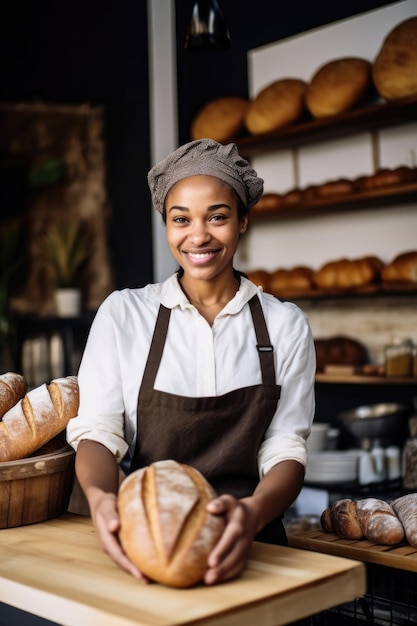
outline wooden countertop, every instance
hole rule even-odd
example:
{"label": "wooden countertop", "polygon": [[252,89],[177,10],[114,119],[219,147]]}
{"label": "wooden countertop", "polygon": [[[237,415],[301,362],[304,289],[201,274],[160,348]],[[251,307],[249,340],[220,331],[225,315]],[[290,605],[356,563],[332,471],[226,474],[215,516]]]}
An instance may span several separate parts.
{"label": "wooden countertop", "polygon": [[243,575],[235,581],[210,587],[202,585],[191,589],[174,589],[155,584],[144,584],[124,572],[101,550],[91,520],[80,515],[67,514],[47,522],[0,531],[0,601],[66,626],[215,626],[250,626],[257,623],[267,626],[284,624],[350,601],[366,592],[365,566],[361,563],[347,559],[289,548],[254,543]]}
{"label": "wooden countertop", "polygon": [[320,529],[308,531],[299,535],[289,535],[289,543],[291,547],[318,552],[328,555],[333,555],[386,566],[413,572],[417,572],[417,549],[405,542],[395,546],[378,545],[364,539],[360,540],[353,540],[343,539],[332,533],[325,533]]}

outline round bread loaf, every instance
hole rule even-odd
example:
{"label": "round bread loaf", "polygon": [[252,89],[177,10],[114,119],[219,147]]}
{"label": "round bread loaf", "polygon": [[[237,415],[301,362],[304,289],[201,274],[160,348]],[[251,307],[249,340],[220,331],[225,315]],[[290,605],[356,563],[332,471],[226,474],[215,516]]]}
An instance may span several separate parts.
{"label": "round bread loaf", "polygon": [[380,49],[373,63],[372,72],[373,81],[379,94],[387,100],[393,100],[417,94],[417,16],[414,16],[400,23],[390,31],[384,40]]}
{"label": "round bread loaf", "polygon": [[317,338],[314,340],[316,355],[317,371],[323,371],[326,365],[364,365],[368,360],[368,352],[365,346],[359,341],[349,337],[340,335],[327,338]]}
{"label": "round bread loaf", "polygon": [[339,114],[352,108],[362,101],[369,91],[372,84],[371,77],[371,63],[365,59],[353,57],[347,57],[330,61],[319,68],[313,76],[306,89],[306,106],[314,118],[322,118]]}
{"label": "round bread loaf", "polygon": [[384,266],[381,270],[381,277],[384,283],[409,282],[417,283],[417,250],[410,250],[402,253],[398,255],[389,263]]}
{"label": "round bread loaf", "polygon": [[334,530],[338,536],[347,539],[359,539],[363,538],[363,532],[358,519],[356,508],[356,502],[353,500],[348,498],[344,498],[333,503],[331,507],[331,517]]}
{"label": "round bread loaf", "polygon": [[282,207],[283,200],[281,194],[274,193],[265,193],[261,196],[260,200],[256,203],[252,209],[252,211],[272,211],[277,210]]}
{"label": "round bread loaf", "polygon": [[379,282],[383,265],[382,261],[375,256],[369,256],[356,259],[349,259],[343,258],[325,263],[314,275],[314,281],[317,287],[324,289],[338,288],[343,289],[359,287],[372,284]]}
{"label": "round bread loaf", "polygon": [[246,113],[244,122],[247,129],[250,133],[255,135],[279,129],[292,123],[300,118],[305,111],[305,94],[307,83],[299,79],[288,78],[275,81],[261,90],[257,95],[250,103]]}
{"label": "round bread loaf", "polygon": [[249,100],[239,97],[221,97],[212,100],[205,104],[195,117],[191,125],[190,133],[192,141],[205,138],[210,138],[218,142],[223,143],[230,141],[239,136],[244,129],[244,118],[249,106]]}
{"label": "round bread loaf", "polygon": [[120,542],[127,556],[139,569],[145,575],[155,581],[169,586],[186,588],[195,585],[201,581],[207,568],[207,557],[218,541],[225,527],[224,517],[209,514],[206,509],[208,502],[215,498],[216,494],[208,482],[196,469],[172,460],[163,460],[135,471],[124,480],[119,490],[118,499],[118,507],[121,527],[119,533]]}
{"label": "round bread loaf", "polygon": [[262,287],[264,291],[268,291],[270,287],[270,274],[268,271],[261,269],[256,269],[251,271],[246,271],[245,273],[249,280],[253,282],[257,286]]}
{"label": "round bread loaf", "polygon": [[297,266],[293,268],[279,268],[272,272],[270,279],[269,286],[272,293],[277,294],[288,292],[300,292],[307,291],[311,289],[313,285],[313,270],[305,266]]}
{"label": "round bread loaf", "polygon": [[0,376],[0,418],[25,396],[28,386],[26,379],[20,374],[13,372],[6,372]]}
{"label": "round bread loaf", "polygon": [[347,179],[339,179],[337,180],[329,181],[317,186],[316,191],[317,196],[323,198],[352,194],[354,190],[354,186],[353,182]]}

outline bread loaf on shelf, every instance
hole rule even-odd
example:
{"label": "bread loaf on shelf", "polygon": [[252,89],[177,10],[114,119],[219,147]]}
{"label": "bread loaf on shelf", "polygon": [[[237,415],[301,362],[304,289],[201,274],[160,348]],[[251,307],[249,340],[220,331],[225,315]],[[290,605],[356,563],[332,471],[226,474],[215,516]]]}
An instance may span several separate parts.
{"label": "bread loaf on shelf", "polygon": [[0,418],[20,400],[23,398],[27,391],[28,385],[24,376],[14,372],[8,372],[0,375]]}
{"label": "bread loaf on shelf", "polygon": [[333,522],[332,521],[331,508],[329,505],[322,513],[320,517],[320,522],[321,526],[324,531],[329,533],[334,532]]}
{"label": "bread loaf on shelf", "polygon": [[189,587],[195,585],[201,581],[207,568],[207,557],[219,539],[225,527],[224,517],[209,514],[206,509],[207,503],[217,495],[205,478],[195,468],[169,460],[157,462],[135,471],[126,478],[120,488],[118,496],[118,506],[121,524],[119,537],[125,553],[144,575],[157,582],[174,587]]}
{"label": "bread loaf on shelf", "polygon": [[334,530],[338,536],[347,539],[354,539],[358,540],[363,538],[363,532],[358,518],[355,501],[348,498],[344,498],[333,503],[331,507],[331,518]]}
{"label": "bread loaf on shelf", "polygon": [[261,287],[264,291],[268,292],[270,287],[270,274],[268,271],[261,269],[256,269],[251,271],[246,271],[245,273],[249,280],[251,280],[256,286]]}
{"label": "bread loaf on shelf", "polygon": [[0,462],[22,459],[30,455],[66,428],[68,421],[77,415],[79,403],[79,394],[77,378],[73,375],[65,378],[54,379],[50,384],[44,384],[30,391],[8,411],[4,414],[0,424]]}
{"label": "bread loaf on shelf", "polygon": [[251,134],[256,135],[280,129],[298,120],[306,112],[305,101],[305,92],[307,84],[306,82],[297,78],[286,78],[277,80],[268,85],[261,90],[251,102],[246,113],[244,122],[247,129]]}
{"label": "bread loaf on shelf", "polygon": [[357,516],[365,538],[377,544],[388,545],[395,545],[404,540],[404,528],[394,511],[388,503],[376,498],[371,497],[359,500],[356,503]]}
{"label": "bread loaf on shelf", "polygon": [[387,100],[393,100],[417,94],[417,16],[413,16],[397,24],[386,36],[373,63],[372,72],[373,81],[380,95]]}
{"label": "bread loaf on shelf", "polygon": [[192,140],[196,140],[206,138],[210,138],[221,143],[226,143],[238,137],[244,129],[244,118],[249,106],[249,100],[239,97],[234,97],[220,97],[207,102],[197,114],[193,120],[191,125],[190,134]]}
{"label": "bread loaf on shelf", "polygon": [[327,62],[316,71],[307,87],[306,94],[306,104],[311,114],[316,118],[322,118],[336,115],[353,108],[362,101],[369,91],[372,84],[371,77],[371,64],[368,60],[356,57],[344,57]]}
{"label": "bread loaf on shelf", "polygon": [[317,337],[314,341],[315,345],[317,369],[319,371],[324,371],[326,365],[342,365],[357,366],[364,365],[369,359],[368,351],[365,345],[357,340],[347,336],[338,335],[326,338]]}
{"label": "bread loaf on shelf", "polygon": [[404,252],[398,255],[389,263],[384,266],[381,271],[381,277],[384,283],[399,283],[403,282],[405,283],[412,282],[417,283],[417,250],[409,250],[411,251]]}
{"label": "bread loaf on shelf", "polygon": [[362,258],[354,259],[343,258],[328,262],[321,266],[314,274],[314,281],[317,287],[324,289],[338,288],[343,289],[361,287],[379,282],[383,263],[378,257],[370,255]]}
{"label": "bread loaf on shelf", "polygon": [[288,293],[301,293],[309,291],[313,286],[313,270],[305,266],[298,266],[291,268],[279,268],[271,273],[269,283],[269,289],[273,294]]}
{"label": "bread loaf on shelf", "polygon": [[400,497],[391,502],[392,509],[393,509],[403,526],[406,539],[411,546],[417,548],[417,493],[412,493]]}

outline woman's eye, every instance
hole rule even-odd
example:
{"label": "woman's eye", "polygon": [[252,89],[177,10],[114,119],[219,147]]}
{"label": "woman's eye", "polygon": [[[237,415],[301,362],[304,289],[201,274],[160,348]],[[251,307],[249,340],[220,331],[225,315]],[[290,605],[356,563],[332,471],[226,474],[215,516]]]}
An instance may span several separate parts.
{"label": "woman's eye", "polygon": [[186,223],[187,219],[182,216],[178,216],[173,219],[174,222],[180,224]]}
{"label": "woman's eye", "polygon": [[210,217],[210,221],[221,221],[227,218],[222,214],[217,214]]}

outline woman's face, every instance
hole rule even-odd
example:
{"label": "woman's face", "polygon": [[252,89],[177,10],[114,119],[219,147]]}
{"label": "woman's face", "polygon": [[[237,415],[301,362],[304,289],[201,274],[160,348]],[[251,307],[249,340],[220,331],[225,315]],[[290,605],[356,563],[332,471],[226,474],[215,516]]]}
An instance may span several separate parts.
{"label": "woman's face", "polygon": [[235,191],[223,181],[211,176],[201,175],[189,177],[178,182],[168,192],[165,202],[167,237],[171,252],[188,277],[203,280],[210,280],[229,270],[233,265],[233,258],[238,245],[239,237],[247,229],[248,219],[246,215],[239,223],[238,213],[239,199]]}

